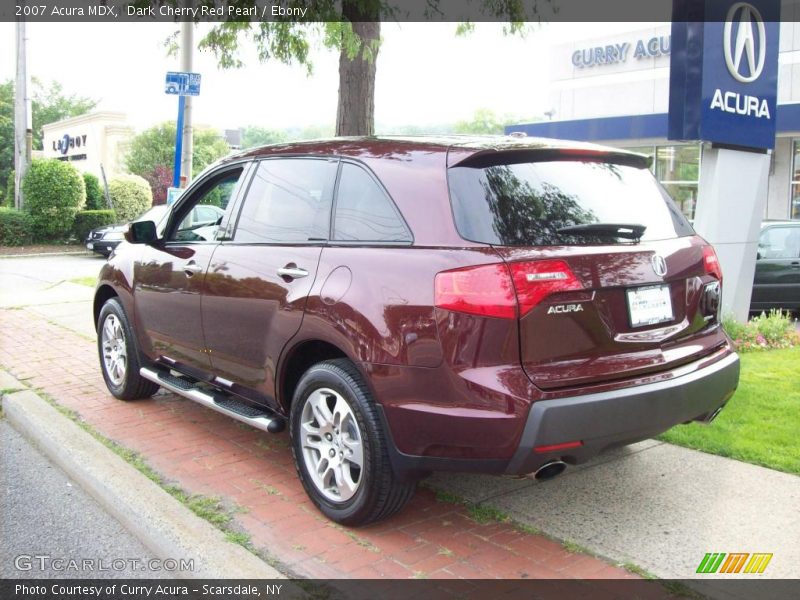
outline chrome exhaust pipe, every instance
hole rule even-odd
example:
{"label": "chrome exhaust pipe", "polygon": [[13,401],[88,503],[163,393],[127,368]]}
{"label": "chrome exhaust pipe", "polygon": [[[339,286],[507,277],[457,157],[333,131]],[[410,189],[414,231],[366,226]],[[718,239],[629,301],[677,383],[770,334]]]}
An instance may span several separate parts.
{"label": "chrome exhaust pipe", "polygon": [[542,481],[551,479],[561,474],[566,468],[567,464],[560,460],[552,460],[554,461],[547,462],[534,472],[534,479]]}

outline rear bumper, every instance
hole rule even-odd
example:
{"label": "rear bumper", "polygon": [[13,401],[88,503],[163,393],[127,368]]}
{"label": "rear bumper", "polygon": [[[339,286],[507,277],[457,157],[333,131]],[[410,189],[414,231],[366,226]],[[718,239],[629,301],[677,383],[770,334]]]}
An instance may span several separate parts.
{"label": "rear bumper", "polygon": [[[613,391],[536,402],[532,405],[517,450],[504,471],[509,474],[524,474],[532,472],[549,461],[559,459],[572,464],[583,462],[609,448],[627,444],[654,436],[678,424],[690,421],[705,421],[712,417],[730,398],[738,385],[739,371],[739,356],[732,353],[704,368],[693,370],[687,368],[687,373],[668,380]],[[577,441],[583,442],[581,446],[562,451],[536,452],[536,448]]]}

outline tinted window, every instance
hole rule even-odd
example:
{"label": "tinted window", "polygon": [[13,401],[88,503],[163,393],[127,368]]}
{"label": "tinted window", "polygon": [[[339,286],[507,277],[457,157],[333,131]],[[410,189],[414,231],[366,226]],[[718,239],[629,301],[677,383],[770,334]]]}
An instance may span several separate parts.
{"label": "tinted window", "polygon": [[335,161],[312,159],[269,159],[260,163],[246,197],[234,238],[237,241],[262,242],[305,242],[311,240],[328,240],[331,198],[337,165]]}
{"label": "tinted window", "polygon": [[759,257],[765,259],[792,259],[800,257],[800,227],[772,227],[763,231],[759,239],[758,252]]}
{"label": "tinted window", "polygon": [[591,224],[638,224],[646,226],[641,240],[664,239],[693,234],[692,228],[648,170],[619,164],[569,161],[526,162],[479,167],[456,167],[449,170],[449,181],[456,225],[461,236],[469,240],[500,245],[538,246],[622,243],[632,241],[609,233],[585,232],[581,234],[559,232],[562,228]]}
{"label": "tinted window", "polygon": [[338,190],[334,223],[334,239],[344,241],[411,241],[411,237],[392,201],[372,177],[364,169],[349,163],[343,163]]}
{"label": "tinted window", "polygon": [[[193,193],[193,197],[188,203],[182,205],[180,211],[183,216],[177,227],[172,232],[169,239],[179,241],[211,241],[215,239],[218,227],[217,222],[227,206],[230,200],[242,173],[242,168],[227,172],[202,187],[198,193]],[[213,204],[217,209],[206,206],[199,206],[203,204]]]}

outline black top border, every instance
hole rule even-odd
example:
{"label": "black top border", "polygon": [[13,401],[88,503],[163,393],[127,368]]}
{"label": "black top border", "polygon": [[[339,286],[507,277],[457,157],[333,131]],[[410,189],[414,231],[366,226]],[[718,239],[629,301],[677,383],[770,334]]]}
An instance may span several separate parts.
{"label": "black top border", "polygon": [[[23,19],[28,22],[119,22],[142,23],[165,22],[223,22],[227,21],[314,23],[348,21],[417,22],[474,22],[668,22],[673,20],[673,0],[350,0],[350,18],[342,17],[341,0],[12,0],[3,0],[0,4],[0,21],[9,22]],[[781,5],[781,21],[800,21],[800,0],[773,0]],[[682,4],[705,5],[705,0],[675,0]]]}

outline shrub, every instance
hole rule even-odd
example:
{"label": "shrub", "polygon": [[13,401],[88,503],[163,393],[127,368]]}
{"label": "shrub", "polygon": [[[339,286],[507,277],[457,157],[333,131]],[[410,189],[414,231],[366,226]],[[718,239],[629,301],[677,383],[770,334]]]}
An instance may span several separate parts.
{"label": "shrub", "polygon": [[168,188],[172,186],[173,180],[173,170],[167,167],[159,165],[143,176],[150,184],[153,195],[153,205],[165,204],[166,202]]}
{"label": "shrub", "polygon": [[73,233],[79,241],[85,240],[91,230],[96,228],[114,224],[116,221],[116,216],[114,210],[91,210],[81,211],[76,214],[73,226]]}
{"label": "shrub", "polygon": [[103,210],[107,209],[105,198],[101,187],[98,178],[94,175],[90,173],[84,173],[83,175],[86,191],[86,202],[85,207],[87,211],[99,210]]}
{"label": "shrub", "polygon": [[789,348],[800,344],[800,335],[796,330],[796,324],[789,314],[778,310],[771,310],[768,315],[764,313],[755,317],[745,324],[740,323],[729,317],[723,318],[723,327],[732,339],[735,347],[738,351],[743,352],[772,349]]}
{"label": "shrub", "polygon": [[152,206],[152,192],[147,181],[141,177],[134,175],[124,175],[113,178],[108,184],[110,197],[119,222],[127,222],[132,220]]}
{"label": "shrub", "polygon": [[48,240],[67,238],[71,230],[75,215],[84,205],[86,196],[83,178],[73,166],[66,162],[50,159],[33,161],[22,183],[26,211],[31,215],[34,238]]}
{"label": "shrub", "polygon": [[7,246],[19,246],[31,243],[32,239],[32,226],[30,216],[25,212],[14,209],[5,207],[0,207],[0,245]]}

